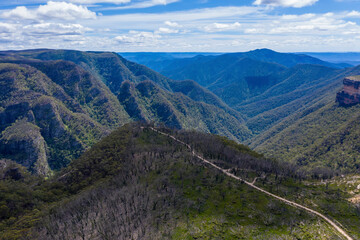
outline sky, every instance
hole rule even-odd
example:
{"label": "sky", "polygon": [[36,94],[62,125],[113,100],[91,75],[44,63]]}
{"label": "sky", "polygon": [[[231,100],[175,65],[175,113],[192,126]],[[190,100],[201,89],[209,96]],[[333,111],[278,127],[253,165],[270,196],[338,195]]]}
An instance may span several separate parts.
{"label": "sky", "polygon": [[11,50],[40,48],[63,49],[71,49],[93,51],[135,52],[237,52],[263,48],[267,48],[283,52],[360,52],[360,0],[51,0],[0,0],[0,50]]}

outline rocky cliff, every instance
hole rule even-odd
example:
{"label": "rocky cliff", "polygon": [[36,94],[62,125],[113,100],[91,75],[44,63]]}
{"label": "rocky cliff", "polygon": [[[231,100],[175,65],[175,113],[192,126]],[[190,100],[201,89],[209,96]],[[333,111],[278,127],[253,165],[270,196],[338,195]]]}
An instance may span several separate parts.
{"label": "rocky cliff", "polygon": [[340,105],[345,106],[350,106],[355,104],[360,103],[360,75],[356,76],[352,76],[344,78],[343,83],[344,84],[343,89],[339,92],[337,93],[336,100]]}

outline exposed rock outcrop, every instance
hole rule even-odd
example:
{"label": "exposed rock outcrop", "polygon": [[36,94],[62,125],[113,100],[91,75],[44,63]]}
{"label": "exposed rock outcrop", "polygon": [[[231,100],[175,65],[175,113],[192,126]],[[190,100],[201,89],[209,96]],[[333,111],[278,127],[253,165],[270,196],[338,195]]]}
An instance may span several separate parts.
{"label": "exposed rock outcrop", "polygon": [[46,144],[40,132],[40,128],[33,124],[28,122],[23,119],[16,122],[2,132],[0,140],[0,151],[2,155],[6,156],[11,156],[12,159],[17,161],[17,162],[40,175],[49,175],[51,171],[48,164],[47,159],[46,148]]}
{"label": "exposed rock outcrop", "polygon": [[352,76],[344,78],[343,82],[344,86],[342,90],[341,91],[337,93],[336,100],[341,106],[350,106],[355,104],[360,103],[360,75],[356,76]]}

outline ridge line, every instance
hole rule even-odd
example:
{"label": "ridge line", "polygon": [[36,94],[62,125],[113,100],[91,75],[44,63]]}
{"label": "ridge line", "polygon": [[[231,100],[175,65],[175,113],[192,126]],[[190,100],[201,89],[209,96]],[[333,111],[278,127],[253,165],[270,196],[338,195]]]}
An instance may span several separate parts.
{"label": "ridge line", "polygon": [[353,238],[349,236],[346,232],[333,221],[327,217],[323,214],[317,211],[297,203],[286,199],[274,194],[254,185],[254,183],[251,183],[233,174],[200,156],[192,149],[190,145],[184,142],[169,134],[160,131],[152,127],[148,127],[152,130],[158,133],[168,137],[186,146],[187,148],[191,150],[193,156],[197,157],[199,159],[224,173],[226,175],[230,177],[240,181],[257,190],[281,201],[291,206],[305,210],[316,215],[324,220],[328,223],[334,228],[343,236],[348,240],[353,240]]}

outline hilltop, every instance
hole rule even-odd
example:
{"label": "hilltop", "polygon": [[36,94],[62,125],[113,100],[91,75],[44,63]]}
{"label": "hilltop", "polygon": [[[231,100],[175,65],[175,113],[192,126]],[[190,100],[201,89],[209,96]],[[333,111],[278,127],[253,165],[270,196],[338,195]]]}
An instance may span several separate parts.
{"label": "hilltop", "polygon": [[[118,129],[95,145],[67,167],[46,181],[35,178],[20,171],[21,178],[17,180],[9,176],[0,182],[3,217],[0,224],[2,239],[16,239],[20,237],[34,239],[72,239],[76,238],[95,239],[173,239],[216,238],[227,239],[272,238],[329,239],[338,238],[336,231],[314,216],[270,198],[240,182],[228,177],[221,172],[204,164],[192,155],[186,147],[152,130],[146,125],[130,124]],[[225,169],[230,169],[234,174],[252,182],[257,177],[256,185],[289,199],[309,206],[335,219],[355,238],[360,237],[358,230],[359,220],[358,213],[355,207],[345,200],[350,195],[333,185],[321,185],[296,173],[294,166],[280,164],[226,138],[192,131],[177,131],[165,128],[160,129],[187,143],[199,154]],[[9,167],[3,171],[8,172],[13,168]],[[11,199],[13,204],[7,203],[7,199]]]}

